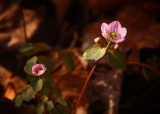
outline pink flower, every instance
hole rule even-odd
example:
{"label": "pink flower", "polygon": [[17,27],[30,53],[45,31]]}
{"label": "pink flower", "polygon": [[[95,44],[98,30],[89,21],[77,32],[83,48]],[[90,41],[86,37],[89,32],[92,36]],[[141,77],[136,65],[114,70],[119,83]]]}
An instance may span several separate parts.
{"label": "pink flower", "polygon": [[43,74],[44,74],[45,70],[42,64],[37,64],[33,66],[32,69],[32,73],[37,76],[39,76]]}
{"label": "pink flower", "polygon": [[126,28],[122,28],[120,23],[117,21],[113,21],[113,22],[108,25],[109,24],[103,23],[102,23],[101,27],[102,35],[107,39],[115,43],[118,43],[123,41],[125,36],[126,36],[127,31]]}
{"label": "pink flower", "polygon": [[102,38],[98,37],[94,39],[94,41],[95,43],[99,43],[101,39]]}

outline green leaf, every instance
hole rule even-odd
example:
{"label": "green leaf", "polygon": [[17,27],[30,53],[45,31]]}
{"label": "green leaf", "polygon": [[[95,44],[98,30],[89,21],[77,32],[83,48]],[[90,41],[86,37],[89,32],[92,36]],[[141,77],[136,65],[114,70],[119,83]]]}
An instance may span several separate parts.
{"label": "green leaf", "polygon": [[38,43],[35,45],[35,46],[39,48],[44,50],[48,50],[49,49],[49,45],[46,44],[42,42]]}
{"label": "green leaf", "polygon": [[27,44],[19,50],[22,54],[27,56],[31,56],[35,54],[39,51],[39,48],[35,46],[31,43],[29,43]]}
{"label": "green leaf", "polygon": [[96,60],[94,61],[101,59],[99,58],[103,57],[106,52],[106,48],[99,47],[102,45],[100,44],[96,44],[94,45],[84,52],[82,60],[87,60],[85,59],[92,60]]}
{"label": "green leaf", "polygon": [[54,95],[53,96],[58,103],[64,106],[67,106],[67,102],[62,98],[60,96]]}
{"label": "green leaf", "polygon": [[84,61],[88,58],[86,58],[87,52],[89,50],[86,50],[83,54],[83,56],[81,60]]}
{"label": "green leaf", "polygon": [[57,105],[57,107],[61,114],[69,114],[69,111],[68,111],[67,107],[61,105]]}
{"label": "green leaf", "polygon": [[38,61],[39,59],[39,64],[43,64],[47,67],[48,71],[52,71],[52,69],[51,62],[52,64],[51,60],[46,57],[41,55],[40,57],[39,55]]}
{"label": "green leaf", "polygon": [[42,89],[43,83],[42,79],[38,79],[34,84],[33,88],[35,92],[37,92]]}
{"label": "green leaf", "polygon": [[119,59],[114,56],[112,51],[109,51],[107,55],[107,58],[110,64],[113,68],[121,69],[125,69],[125,63],[124,62],[119,60]]}
{"label": "green leaf", "polygon": [[26,63],[28,64],[29,63],[35,63],[36,65],[37,60],[37,56],[33,56],[33,57],[29,59]]}
{"label": "green leaf", "polygon": [[57,100],[59,98],[61,98],[61,96],[57,95],[54,94],[53,97],[54,98]]}
{"label": "green leaf", "polygon": [[54,108],[48,113],[51,114],[60,114],[58,110],[55,108]]}
{"label": "green leaf", "polygon": [[21,93],[21,98],[26,101],[30,101],[32,99],[33,95],[35,95],[36,94],[31,86],[28,88],[29,89]]}
{"label": "green leaf", "polygon": [[19,107],[22,103],[23,100],[21,99],[21,95],[17,95],[16,99],[15,100],[15,107]]}
{"label": "green leaf", "polygon": [[49,101],[45,103],[44,106],[47,111],[51,111],[52,108],[54,108],[54,105],[52,101]]}
{"label": "green leaf", "polygon": [[42,79],[43,78],[52,83],[54,83],[53,78],[52,80],[52,75],[48,74],[49,73],[45,73],[42,75]]}
{"label": "green leaf", "polygon": [[17,91],[17,93],[22,92],[28,90],[29,87],[30,89],[30,85],[27,85],[26,87],[22,89]]}
{"label": "green leaf", "polygon": [[35,76],[28,74],[27,73],[27,77],[28,81],[32,81],[30,80]]}
{"label": "green leaf", "polygon": [[67,102],[62,98],[58,98],[57,101],[58,103],[64,106],[67,106]]}
{"label": "green leaf", "polygon": [[32,67],[36,64],[34,63],[27,63],[24,68],[24,70],[27,74],[34,75],[32,72]]}
{"label": "green leaf", "polygon": [[42,100],[38,101],[38,103],[42,103],[43,102],[48,101],[48,97],[45,96]]}
{"label": "green leaf", "polygon": [[61,58],[62,59],[65,66],[68,70],[73,71],[75,68],[74,62],[72,57],[73,55],[73,53],[71,52],[59,52],[58,54],[59,58]]}
{"label": "green leaf", "polygon": [[42,114],[44,110],[44,106],[45,105],[41,104],[39,105],[38,105],[36,109],[36,113],[41,114]]}
{"label": "green leaf", "polygon": [[45,80],[44,82],[43,80],[43,85],[41,90],[40,91],[41,94],[44,95],[48,96],[52,90],[52,86],[50,82],[49,84],[49,82]]}
{"label": "green leaf", "polygon": [[52,88],[53,93],[59,96],[61,96],[61,91],[59,87],[55,85],[53,85]]}
{"label": "green leaf", "polygon": [[33,76],[33,78],[31,80],[30,85],[33,87],[35,83],[39,80],[39,77]]}
{"label": "green leaf", "polygon": [[119,61],[126,62],[126,58],[122,52],[118,50],[113,50],[113,56],[119,60]]}
{"label": "green leaf", "polygon": [[28,51],[34,48],[34,45],[31,43],[29,43],[25,45],[20,49],[18,50],[22,53],[23,53]]}

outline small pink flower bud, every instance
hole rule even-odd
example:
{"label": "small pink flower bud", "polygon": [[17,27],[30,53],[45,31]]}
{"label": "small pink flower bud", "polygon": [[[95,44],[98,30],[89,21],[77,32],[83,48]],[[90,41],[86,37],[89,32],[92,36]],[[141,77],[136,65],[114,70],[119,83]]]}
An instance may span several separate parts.
{"label": "small pink flower bud", "polygon": [[116,43],[118,44],[115,44],[114,49],[119,49],[120,45],[121,44]]}
{"label": "small pink flower bud", "polygon": [[32,73],[37,76],[39,76],[43,74],[44,74],[45,70],[42,64],[37,64],[33,66],[32,69]]}
{"label": "small pink flower bud", "polygon": [[102,38],[98,37],[94,39],[94,41],[95,43],[99,43],[101,39]]}

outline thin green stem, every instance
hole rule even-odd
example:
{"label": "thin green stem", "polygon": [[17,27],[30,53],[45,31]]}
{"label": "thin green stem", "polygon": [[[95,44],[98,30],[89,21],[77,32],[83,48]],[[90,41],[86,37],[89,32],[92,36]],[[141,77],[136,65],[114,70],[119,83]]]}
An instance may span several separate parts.
{"label": "thin green stem", "polygon": [[107,50],[110,44],[110,41],[109,41],[107,46],[106,49]]}

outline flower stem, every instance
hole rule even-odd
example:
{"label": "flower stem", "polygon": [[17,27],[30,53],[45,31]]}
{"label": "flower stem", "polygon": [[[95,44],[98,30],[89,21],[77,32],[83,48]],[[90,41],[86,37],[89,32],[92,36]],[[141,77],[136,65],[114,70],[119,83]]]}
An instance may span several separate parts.
{"label": "flower stem", "polygon": [[93,72],[100,60],[100,58],[93,67],[85,83],[85,85],[84,85],[80,95],[76,104],[71,114],[74,114],[76,107],[77,107],[80,100],[85,89],[90,78]]}
{"label": "flower stem", "polygon": [[107,50],[110,44],[110,41],[108,41],[108,46],[107,44],[106,50]]}
{"label": "flower stem", "polygon": [[24,16],[22,7],[20,5],[20,10],[22,19],[24,31],[25,44],[27,44],[28,41],[26,31],[26,25]]}
{"label": "flower stem", "polygon": [[[89,80],[93,72],[100,60],[100,58],[93,67],[84,85],[80,95],[74,108],[75,109],[73,109],[71,114],[74,114],[75,110],[77,107],[82,96],[86,87]],[[107,46],[106,49],[107,50],[110,44],[110,41],[109,41]]]}
{"label": "flower stem", "polygon": [[160,72],[152,67],[146,64],[138,62],[132,61],[128,61],[124,63],[129,64],[133,64],[142,66],[147,68],[151,70],[159,75],[160,75]]}

